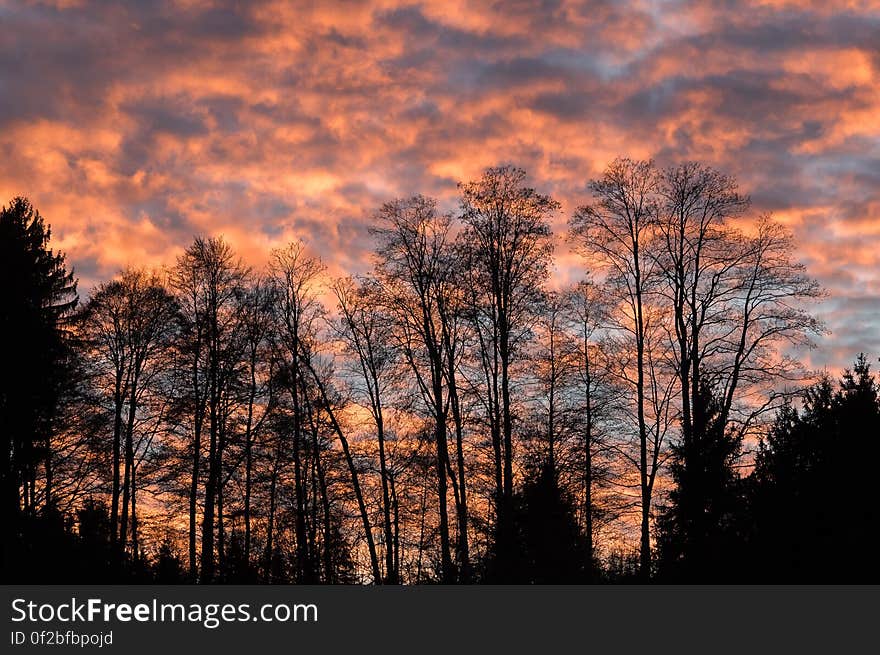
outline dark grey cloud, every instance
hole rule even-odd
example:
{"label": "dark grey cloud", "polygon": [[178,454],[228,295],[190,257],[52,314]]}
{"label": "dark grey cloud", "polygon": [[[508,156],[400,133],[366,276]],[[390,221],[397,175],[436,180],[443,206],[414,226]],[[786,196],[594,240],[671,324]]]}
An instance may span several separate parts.
{"label": "dark grey cloud", "polygon": [[662,165],[697,157],[737,176],[759,211],[773,211],[791,222],[802,245],[798,253],[834,295],[827,310],[836,348],[876,347],[880,318],[865,289],[880,290],[880,236],[869,224],[880,219],[880,11],[829,8],[823,3],[775,7],[733,1],[641,3],[550,0],[476,3],[455,11],[435,1],[374,10],[370,3],[274,5],[228,1],[191,5],[158,0],[126,3],[84,2],[67,8],[24,4],[0,7],[0,187],[26,193],[61,217],[56,233],[69,238],[71,256],[86,279],[106,276],[131,253],[159,258],[188,242],[194,232],[226,229],[253,250],[292,236],[303,236],[330,262],[359,271],[369,259],[370,239],[365,226],[374,208],[393,195],[434,194],[444,207],[455,207],[455,182],[489,165],[508,162],[527,167],[536,186],[559,197],[568,213],[586,198],[588,179],[616,154],[654,156]]}

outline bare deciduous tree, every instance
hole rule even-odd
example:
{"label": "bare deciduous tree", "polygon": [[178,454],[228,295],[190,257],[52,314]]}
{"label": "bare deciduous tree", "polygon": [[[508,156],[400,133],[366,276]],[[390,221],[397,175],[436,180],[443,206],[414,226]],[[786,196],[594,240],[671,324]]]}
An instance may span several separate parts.
{"label": "bare deciduous tree", "polygon": [[85,307],[82,318],[80,338],[90,354],[89,361],[93,363],[92,382],[110,397],[112,409],[111,539],[125,547],[131,530],[133,552],[137,554],[136,493],[136,426],[141,412],[165,361],[165,351],[169,348],[175,323],[176,304],[157,274],[135,269],[126,269],[115,279],[98,287]]}
{"label": "bare deciduous tree", "polygon": [[621,361],[617,371],[621,379],[632,385],[635,392],[635,413],[638,435],[638,462],[641,514],[640,541],[640,564],[643,577],[649,575],[651,564],[650,520],[652,496],[665,434],[666,411],[664,393],[667,387],[659,380],[657,368],[662,362],[663,355],[654,349],[661,347],[656,335],[661,317],[650,305],[649,296],[659,283],[660,271],[651,254],[656,227],[658,210],[656,196],[658,178],[652,162],[617,159],[609,165],[601,178],[590,184],[595,201],[579,208],[570,221],[571,234],[585,254],[603,269],[609,292],[614,294],[615,310],[611,315],[619,334],[625,342],[635,358],[635,362]]}
{"label": "bare deciduous tree", "polygon": [[227,372],[234,353],[230,351],[235,341],[234,329],[237,323],[237,303],[248,271],[222,238],[199,238],[178,258],[171,280],[181,307],[183,327],[181,348],[189,363],[193,419],[192,470],[190,497],[190,571],[195,572],[195,526],[202,451],[202,431],[207,418],[209,433],[207,456],[207,479],[204,487],[200,563],[200,579],[205,582],[213,580],[215,572],[215,550],[216,506],[222,482],[224,417],[223,404],[229,378]]}
{"label": "bare deciduous tree", "polygon": [[390,469],[386,449],[386,407],[388,387],[392,384],[396,363],[396,355],[393,346],[391,317],[382,312],[379,293],[375,281],[365,280],[358,284],[350,277],[336,282],[333,288],[337,300],[340,317],[338,333],[342,338],[348,350],[356,359],[367,400],[369,411],[376,429],[382,497],[381,501],[384,533],[385,567],[385,580],[387,584],[398,584],[400,580],[394,549],[396,541],[393,526],[397,522],[396,509],[392,502]]}
{"label": "bare deciduous tree", "polygon": [[451,217],[437,213],[435,200],[421,196],[386,203],[377,213],[377,225],[373,231],[378,241],[376,271],[384,304],[394,320],[396,342],[413,375],[429,419],[432,423],[435,446],[442,579],[451,583],[455,578],[452,556],[448,513],[449,463],[448,426],[449,404],[446,369],[446,344],[444,340],[443,300],[450,274],[448,251],[450,240]]}
{"label": "bare deciduous tree", "polygon": [[460,185],[461,201],[461,220],[465,227],[460,240],[466,271],[472,322],[480,344],[480,356],[486,384],[484,394],[495,461],[496,503],[503,507],[510,502],[513,492],[513,402],[511,396],[511,368],[517,357],[524,354],[521,347],[528,338],[535,319],[535,309],[541,298],[553,249],[551,238],[550,220],[560,207],[559,203],[525,185],[525,171],[514,167],[489,168],[479,180]]}

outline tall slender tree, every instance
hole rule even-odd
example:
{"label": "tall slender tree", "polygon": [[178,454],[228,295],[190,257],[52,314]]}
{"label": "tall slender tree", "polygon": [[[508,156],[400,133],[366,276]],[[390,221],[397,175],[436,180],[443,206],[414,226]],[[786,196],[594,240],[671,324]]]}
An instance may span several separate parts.
{"label": "tall slender tree", "polygon": [[511,501],[513,492],[513,449],[514,413],[512,395],[512,368],[516,360],[524,354],[522,346],[529,337],[536,315],[535,309],[541,298],[553,250],[550,222],[560,207],[558,202],[525,184],[526,172],[511,165],[488,169],[480,179],[460,185],[460,217],[465,227],[461,237],[462,250],[466,259],[473,325],[479,337],[483,367],[486,380],[486,399],[493,450],[495,454],[496,502],[502,508]]}
{"label": "tall slender tree", "polygon": [[214,581],[216,558],[216,507],[222,481],[223,453],[223,403],[229,379],[226,373],[232,354],[229,349],[234,340],[232,332],[238,318],[236,309],[247,271],[230,247],[222,238],[206,238],[198,237],[179,259],[171,277],[183,315],[182,348],[191,371],[191,389],[193,412],[192,474],[190,497],[190,571],[195,572],[196,515],[201,463],[203,454],[202,431],[206,420],[208,425],[207,478],[204,487],[199,578],[204,582]]}
{"label": "tall slender tree", "polygon": [[275,298],[271,281],[263,277],[258,276],[250,282],[241,299],[241,318],[243,325],[243,333],[246,370],[244,378],[245,413],[244,428],[244,461],[245,473],[243,496],[244,544],[243,558],[250,566],[253,541],[253,522],[252,503],[254,483],[255,444],[261,435],[275,403],[274,395],[272,358],[269,351],[272,326],[272,304]]}
{"label": "tall slender tree", "polygon": [[90,353],[89,360],[96,365],[92,380],[104,388],[111,405],[113,430],[112,449],[111,540],[125,547],[129,533],[136,540],[134,509],[136,501],[135,461],[138,418],[160,372],[167,362],[166,353],[174,336],[176,303],[157,274],[130,268],[122,272],[116,279],[98,286],[84,308],[81,323],[81,338]]}
{"label": "tall slender tree", "polygon": [[396,329],[395,340],[414,377],[428,417],[432,424],[435,445],[442,581],[453,582],[456,576],[453,565],[448,513],[449,465],[448,423],[449,405],[445,371],[448,362],[445,352],[441,302],[450,271],[447,250],[451,245],[451,216],[437,213],[435,200],[422,196],[387,203],[378,211],[373,232],[378,241],[376,273],[385,306],[394,319]]}
{"label": "tall slender tree", "polygon": [[609,460],[616,445],[611,438],[611,433],[624,409],[619,386],[614,382],[605,335],[610,307],[607,296],[602,287],[587,279],[566,290],[563,304],[567,329],[571,332],[573,344],[572,370],[574,426],[581,456],[576,458],[581,472],[582,526],[588,563],[594,570],[597,565],[597,535],[601,524],[616,516],[616,507],[603,505],[599,494],[608,490],[612,474]]}
{"label": "tall slender tree", "polygon": [[638,445],[637,469],[640,495],[640,564],[642,577],[647,578],[651,570],[651,508],[654,486],[661,463],[661,452],[668,425],[667,417],[668,386],[659,379],[658,368],[663,359],[657,334],[661,317],[650,302],[650,295],[656,288],[659,278],[659,268],[651,255],[656,233],[658,207],[656,194],[658,178],[652,162],[620,158],[610,163],[601,177],[590,184],[594,199],[591,203],[578,208],[570,222],[572,236],[588,257],[596,262],[604,272],[609,292],[613,293],[618,311],[612,316],[619,333],[625,336],[624,350],[631,350],[636,361],[621,361],[617,371],[620,379],[632,387],[635,393],[634,406]]}
{"label": "tall slender tree", "polygon": [[303,458],[308,445],[305,421],[304,400],[302,396],[302,379],[306,372],[306,364],[303,359],[304,354],[313,352],[318,324],[324,310],[317,297],[319,278],[323,271],[323,265],[316,259],[309,256],[302,242],[293,242],[284,248],[273,251],[270,269],[275,288],[276,318],[276,353],[282,367],[281,374],[290,402],[291,440],[290,445],[294,470],[296,557],[297,582],[314,583],[316,578],[307,532],[307,497],[306,470]]}
{"label": "tall slender tree", "polygon": [[396,359],[391,332],[392,327],[390,317],[382,311],[376,281],[364,280],[358,286],[350,277],[336,282],[333,288],[337,299],[340,318],[339,332],[349,351],[356,359],[367,400],[367,405],[375,427],[378,452],[384,538],[385,580],[386,584],[399,584],[400,578],[394,554],[395,538],[393,528],[395,509],[392,503],[390,469],[386,444],[387,438],[386,430],[388,391],[394,380]]}

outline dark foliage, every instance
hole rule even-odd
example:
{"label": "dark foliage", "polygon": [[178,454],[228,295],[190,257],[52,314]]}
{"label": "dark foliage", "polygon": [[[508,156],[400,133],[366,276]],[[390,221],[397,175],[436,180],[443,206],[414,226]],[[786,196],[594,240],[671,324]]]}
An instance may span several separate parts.
{"label": "dark foliage", "polygon": [[68,346],[63,322],[77,303],[76,286],[72,273],[67,271],[63,255],[48,248],[50,231],[39,214],[26,199],[17,198],[0,211],[0,286],[4,293],[4,302],[0,304],[0,341],[3,345],[3,359],[0,379],[0,504],[4,529],[2,570],[6,573],[19,568],[13,556],[33,542],[30,531],[52,530],[57,522],[51,519],[44,525],[35,523],[33,515],[37,504],[37,469],[44,466],[46,483],[40,504],[48,509],[52,506],[50,458],[53,421],[68,375]]}
{"label": "dark foliage", "polygon": [[487,562],[486,582],[498,584],[569,584],[587,581],[590,571],[586,561],[586,544],[576,522],[573,505],[559,485],[556,471],[546,464],[536,468],[524,483],[520,492],[515,492],[508,515],[499,517],[493,549]]}
{"label": "dark foliage", "polygon": [[45,511],[36,516],[21,517],[21,530],[23,537],[12,554],[15,565],[7,571],[4,579],[6,583],[47,584],[90,584],[147,583],[155,580],[154,572],[149,562],[128,556],[110,545],[110,516],[104,504],[89,500],[77,511],[75,520],[54,511]]}
{"label": "dark foliage", "polygon": [[720,420],[720,403],[712,389],[705,382],[694,400],[694,415],[701,417],[693,434],[673,445],[671,471],[675,486],[669,495],[669,501],[659,519],[658,558],[658,578],[664,582],[723,582],[737,579],[737,554],[741,546],[743,496],[741,479],[735,467],[741,456],[741,439]]}
{"label": "dark foliage", "polygon": [[789,406],[780,413],[767,439],[761,444],[753,477],[749,510],[754,519],[750,567],[753,579],[769,582],[877,582],[880,577],[876,554],[880,515],[876,500],[876,465],[880,458],[880,408],[877,383],[864,356],[860,356],[852,370],[848,370],[836,385],[828,377],[806,391],[801,412]]}
{"label": "dark foliage", "polygon": [[176,551],[172,540],[166,537],[160,544],[153,567],[155,582],[159,584],[180,584],[186,581],[186,569],[183,561],[180,556]]}

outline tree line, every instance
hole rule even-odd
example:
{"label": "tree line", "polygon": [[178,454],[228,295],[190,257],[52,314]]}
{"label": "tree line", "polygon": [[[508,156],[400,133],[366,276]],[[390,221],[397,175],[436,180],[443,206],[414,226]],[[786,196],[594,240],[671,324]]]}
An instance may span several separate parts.
{"label": "tree line", "polygon": [[794,258],[793,235],[767,215],[755,216],[734,179],[705,164],[687,162],[667,168],[620,157],[588,184],[589,201],[572,212],[565,237],[581,257],[582,280],[566,288],[554,282],[554,234],[561,203],[527,185],[525,172],[513,166],[490,168],[477,180],[459,184],[458,209],[444,212],[436,199],[420,195],[389,201],[372,214],[373,267],[364,274],[334,279],[299,240],[271,251],[264,268],[247,267],[223,237],[199,236],[165,269],[127,268],[80,300],[64,256],[49,249],[50,231],[28,200],[16,197],[0,214],[0,276],[9,295],[0,315],[7,356],[0,382],[3,433],[4,577],[9,580],[349,583],[389,584],[519,582],[850,580],[877,570],[867,552],[877,527],[868,469],[877,454],[880,417],[876,383],[863,356],[838,382],[808,372],[795,355],[824,331],[808,307],[824,293]]}

